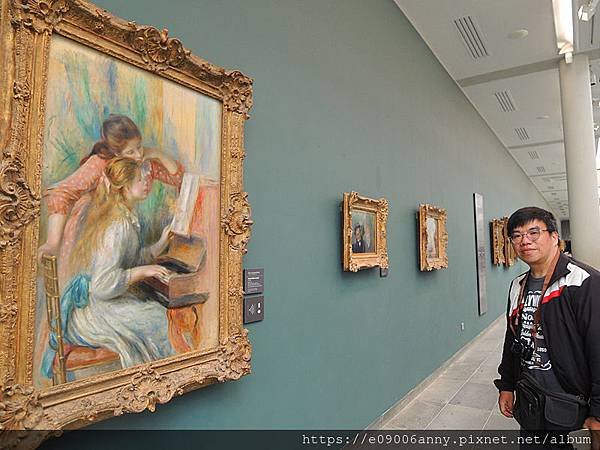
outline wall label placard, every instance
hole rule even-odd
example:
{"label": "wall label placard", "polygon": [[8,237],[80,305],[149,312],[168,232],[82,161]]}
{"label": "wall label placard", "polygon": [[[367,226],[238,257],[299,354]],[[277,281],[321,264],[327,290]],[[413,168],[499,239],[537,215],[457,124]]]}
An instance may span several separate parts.
{"label": "wall label placard", "polygon": [[264,268],[260,268],[256,269],[245,269],[243,278],[244,284],[244,295],[253,294],[259,294],[264,292]]}

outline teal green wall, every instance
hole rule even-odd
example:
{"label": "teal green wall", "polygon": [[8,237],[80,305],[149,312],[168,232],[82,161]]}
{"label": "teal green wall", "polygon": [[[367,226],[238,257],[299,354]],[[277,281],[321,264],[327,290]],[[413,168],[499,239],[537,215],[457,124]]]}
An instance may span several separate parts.
{"label": "teal green wall", "polygon": [[[99,5],[126,19],[167,29],[193,52],[225,68],[237,68],[255,79],[254,105],[246,131],[246,181],[255,223],[244,267],[264,267],[266,276],[266,319],[248,326],[253,347],[253,373],[241,380],[198,390],[159,407],[156,412],[111,419],[98,427],[126,428],[360,428],[368,425],[504,311],[507,281],[521,269],[488,268],[488,313],[480,318],[477,313],[475,257],[472,192],[484,194],[486,220],[505,215],[523,204],[546,206],[539,194],[453,82],[392,0],[126,0],[99,0]],[[381,278],[375,269],[354,274],[341,272],[340,217],[339,205],[344,190],[389,199],[388,241],[390,264],[389,278]],[[419,203],[430,203],[448,209],[449,269],[429,273],[418,272],[415,213]]]}

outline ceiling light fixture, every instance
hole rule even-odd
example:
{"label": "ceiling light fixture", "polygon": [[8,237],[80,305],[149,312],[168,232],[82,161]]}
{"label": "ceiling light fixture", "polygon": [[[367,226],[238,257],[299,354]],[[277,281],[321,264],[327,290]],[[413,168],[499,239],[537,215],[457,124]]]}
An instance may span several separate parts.
{"label": "ceiling light fixture", "polygon": [[556,37],[557,46],[561,55],[565,54],[565,61],[568,63],[572,62],[573,46],[573,29],[572,6],[571,0],[552,0]]}
{"label": "ceiling light fixture", "polygon": [[600,0],[589,0],[580,6],[578,10],[578,18],[583,21],[589,21],[595,13],[597,7]]}
{"label": "ceiling light fixture", "polygon": [[541,115],[537,117],[536,118],[536,119],[541,120],[545,120],[550,118],[550,116],[548,115]]}
{"label": "ceiling light fixture", "polygon": [[518,39],[525,38],[529,33],[527,29],[520,29],[510,32],[507,36],[508,38],[513,39]]}

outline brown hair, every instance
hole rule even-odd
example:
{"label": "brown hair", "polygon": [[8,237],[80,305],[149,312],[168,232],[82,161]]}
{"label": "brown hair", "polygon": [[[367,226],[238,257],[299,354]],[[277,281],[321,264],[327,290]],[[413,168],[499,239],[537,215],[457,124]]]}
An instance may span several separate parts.
{"label": "brown hair", "polygon": [[103,159],[111,159],[120,154],[130,140],[137,138],[141,139],[141,134],[136,124],[128,117],[124,115],[114,114],[110,114],[108,118],[102,123],[102,137],[99,141],[95,143],[89,155],[81,160],[80,165],[83,165],[91,156],[96,155]]}
{"label": "brown hair", "polygon": [[107,166],[104,172],[107,182],[101,181],[98,185],[90,203],[82,230],[78,237],[76,245],[71,255],[71,264],[81,267],[87,267],[91,261],[91,255],[102,242],[103,237],[110,224],[128,214],[129,210],[124,195],[124,189],[132,184],[141,169],[140,164],[132,159],[124,158],[114,158]]}

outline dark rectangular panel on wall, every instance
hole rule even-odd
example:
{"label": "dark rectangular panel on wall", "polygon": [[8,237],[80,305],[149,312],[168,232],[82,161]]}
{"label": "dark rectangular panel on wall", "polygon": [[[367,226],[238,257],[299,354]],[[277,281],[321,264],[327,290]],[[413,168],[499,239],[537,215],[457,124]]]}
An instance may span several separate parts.
{"label": "dark rectangular panel on wall", "polygon": [[474,205],[475,230],[476,250],[477,283],[478,293],[478,301],[479,315],[484,315],[487,311],[486,282],[486,252],[484,219],[483,196],[477,193],[473,193]]}

